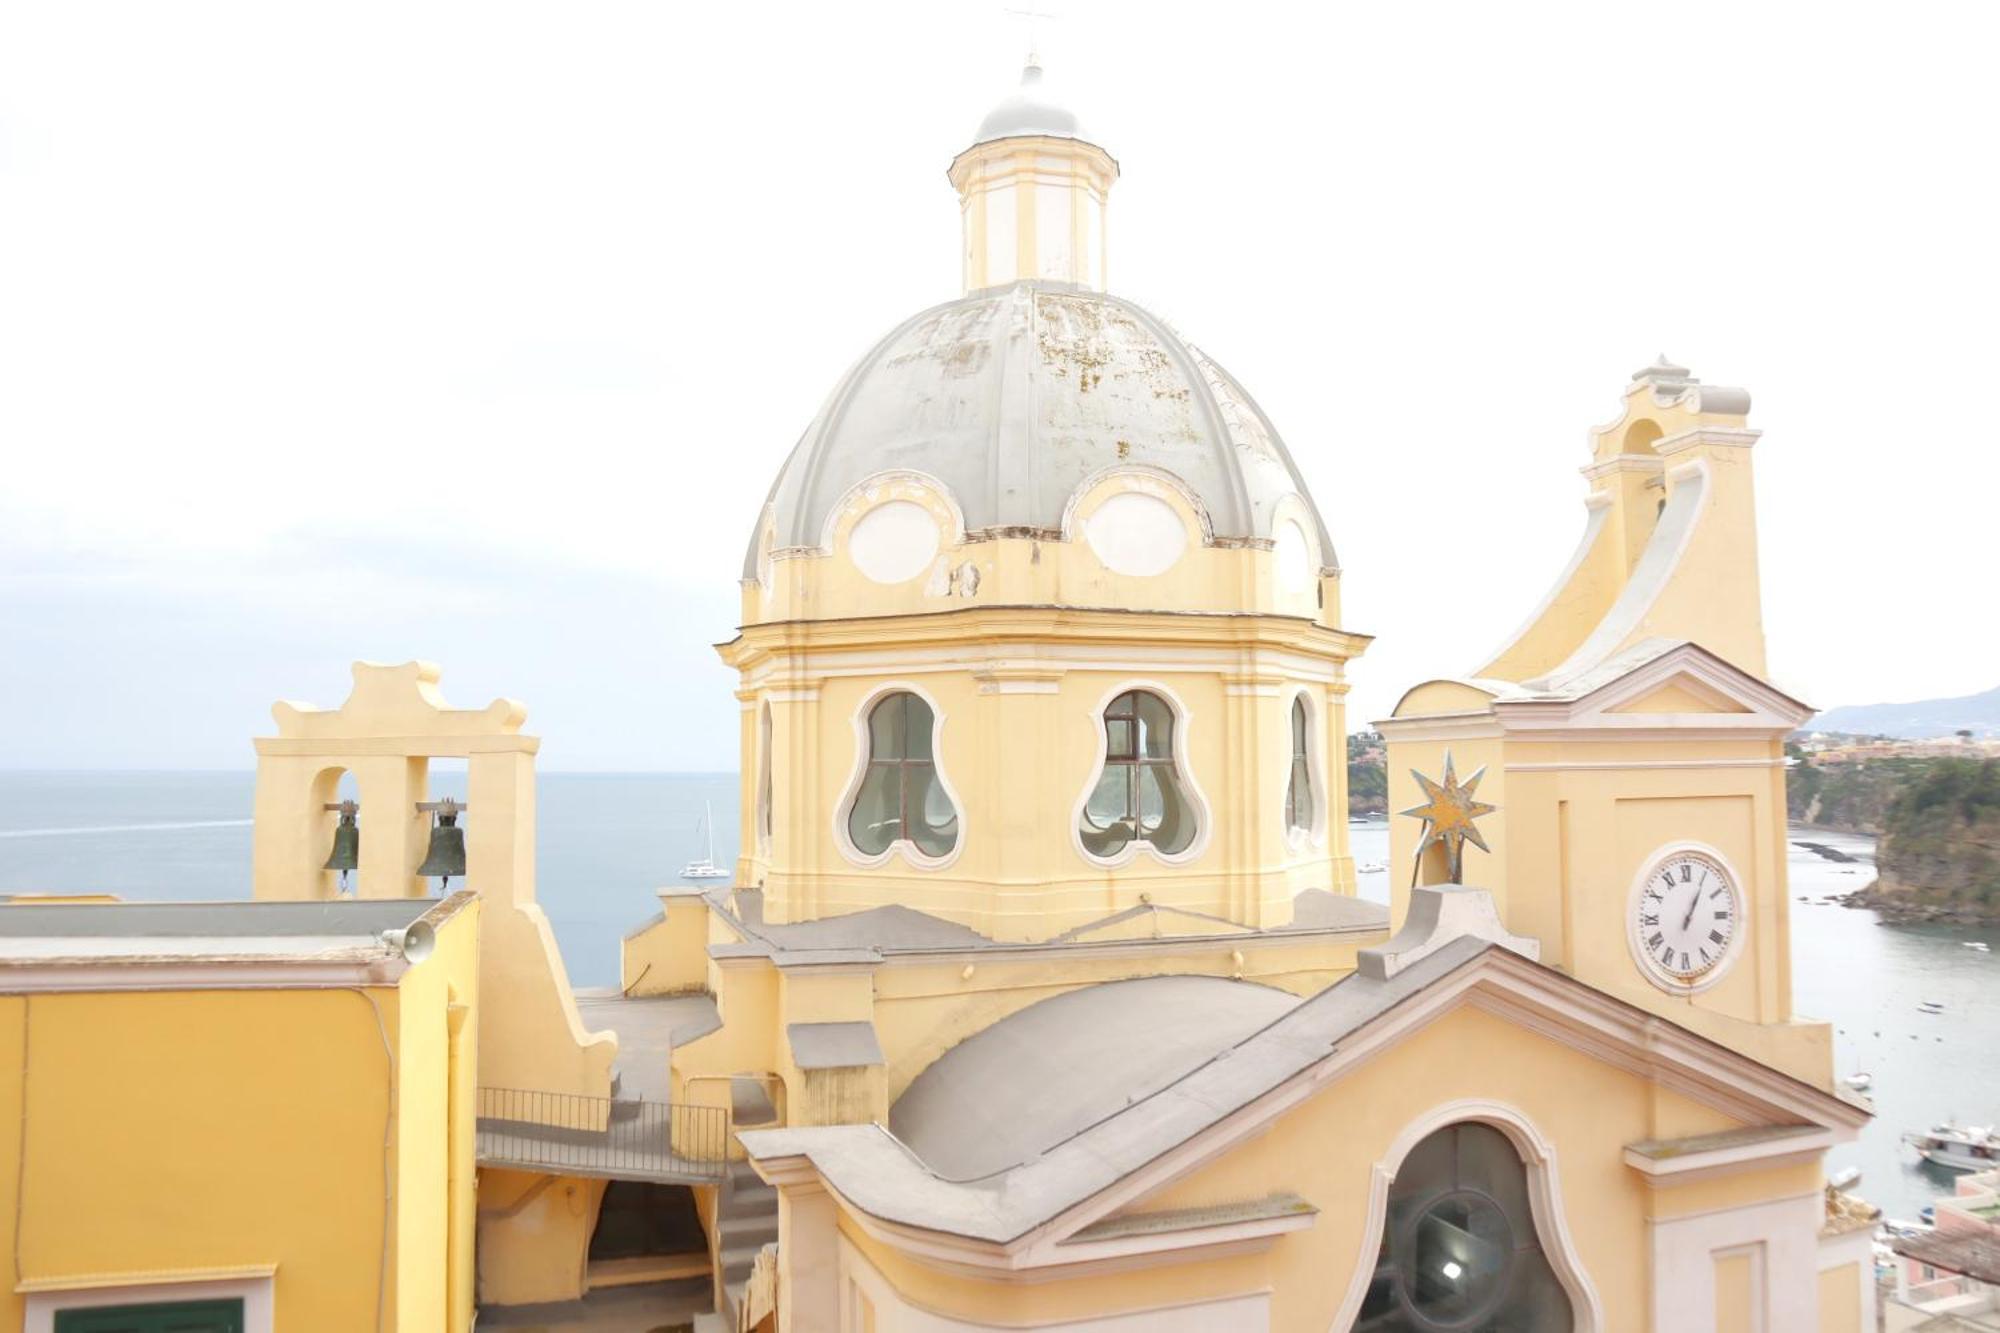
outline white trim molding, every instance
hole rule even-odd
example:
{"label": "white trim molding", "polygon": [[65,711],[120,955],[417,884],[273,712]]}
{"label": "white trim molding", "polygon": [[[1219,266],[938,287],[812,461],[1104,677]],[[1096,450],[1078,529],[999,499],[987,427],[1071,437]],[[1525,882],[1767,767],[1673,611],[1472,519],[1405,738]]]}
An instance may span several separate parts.
{"label": "white trim molding", "polygon": [[[833,813],[833,839],[843,858],[862,869],[877,869],[899,855],[913,868],[927,872],[950,867],[962,854],[970,833],[965,804],[947,776],[943,748],[946,713],[932,693],[907,680],[882,682],[862,697],[850,718],[855,738],[855,755],[850,776]],[[869,719],[875,706],[888,696],[905,692],[923,701],[932,713],[931,760],[933,771],[956,813],[959,831],[951,849],[941,857],[930,857],[907,838],[897,838],[881,853],[869,855],[855,846],[846,827],[872,758]]]}
{"label": "white trim molding", "polygon": [[25,1295],[22,1333],[53,1333],[58,1313],[95,1308],[196,1301],[240,1299],[244,1305],[245,1333],[274,1333],[274,1278],[277,1265],[263,1265],[238,1269],[91,1275],[72,1278],[23,1281],[17,1289]]}
{"label": "white trim molding", "polygon": [[1753,1282],[1753,1328],[1779,1333],[1818,1328],[1818,1231],[1824,1206],[1818,1191],[1798,1197],[1650,1221],[1652,1329],[1655,1333],[1707,1333],[1715,1327],[1715,1260],[1755,1247],[1762,1257],[1761,1281]]}
{"label": "white trim molding", "polygon": [[[1071,812],[1068,830],[1073,849],[1086,864],[1098,868],[1122,868],[1138,857],[1140,848],[1162,864],[1179,867],[1196,861],[1206,850],[1212,836],[1212,813],[1191,766],[1192,716],[1184,701],[1170,687],[1153,679],[1128,679],[1113,685],[1087,714],[1095,731],[1096,760]],[[1195,834],[1186,849],[1167,855],[1146,839],[1135,837],[1108,859],[1091,854],[1081,840],[1081,824],[1090,798],[1103,774],[1108,757],[1108,733],[1104,715],[1110,704],[1125,693],[1136,691],[1150,692],[1165,702],[1174,715],[1176,733],[1172,750],[1174,770],[1186,787],[1196,820]]]}
{"label": "white trim molding", "polygon": [[1465,1123],[1483,1123],[1505,1134],[1524,1164],[1537,1240],[1572,1305],[1575,1333],[1598,1333],[1606,1327],[1603,1306],[1577,1252],[1563,1213],[1555,1146],[1524,1113],[1508,1104],[1480,1099],[1464,1099],[1441,1104],[1408,1123],[1372,1169],[1367,1216],[1361,1235],[1362,1250],[1354,1257],[1347,1292],[1329,1327],[1330,1333],[1344,1333],[1358,1315],[1372,1277],[1386,1219],[1388,1192],[1404,1159],[1420,1142],[1442,1129]]}
{"label": "white trim molding", "polygon": [[[1327,784],[1328,760],[1324,753],[1328,743],[1324,711],[1310,687],[1299,685],[1279,695],[1284,699],[1283,724],[1283,773],[1278,789],[1284,794],[1278,813],[1281,835],[1288,850],[1295,854],[1327,847],[1328,816],[1331,794]],[[1311,813],[1311,827],[1301,829],[1291,824],[1289,807],[1292,749],[1292,713],[1294,704],[1304,703],[1307,764]]]}

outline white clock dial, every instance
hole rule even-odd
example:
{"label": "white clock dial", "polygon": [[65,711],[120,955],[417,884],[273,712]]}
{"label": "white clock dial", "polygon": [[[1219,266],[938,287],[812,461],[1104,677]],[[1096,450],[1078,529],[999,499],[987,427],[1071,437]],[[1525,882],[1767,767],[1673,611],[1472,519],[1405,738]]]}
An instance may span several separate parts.
{"label": "white clock dial", "polygon": [[1688,991],[1711,983],[1732,958],[1741,933],[1742,900],[1734,879],[1719,857],[1700,850],[1675,849],[1656,858],[1636,885],[1631,904],[1631,947],[1644,972],[1656,984],[1673,991]]}

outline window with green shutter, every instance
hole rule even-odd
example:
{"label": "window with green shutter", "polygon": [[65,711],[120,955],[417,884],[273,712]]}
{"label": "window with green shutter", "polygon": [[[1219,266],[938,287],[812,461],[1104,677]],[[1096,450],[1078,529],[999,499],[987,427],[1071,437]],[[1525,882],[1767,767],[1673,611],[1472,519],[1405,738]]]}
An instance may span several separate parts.
{"label": "window with green shutter", "polygon": [[244,1303],[241,1298],[78,1309],[55,1312],[54,1333],[245,1333]]}

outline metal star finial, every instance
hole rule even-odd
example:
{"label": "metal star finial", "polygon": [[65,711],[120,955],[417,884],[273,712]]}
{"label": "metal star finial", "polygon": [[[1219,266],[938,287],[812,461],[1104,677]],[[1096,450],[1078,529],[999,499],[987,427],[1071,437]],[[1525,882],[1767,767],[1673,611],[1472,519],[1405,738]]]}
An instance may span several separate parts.
{"label": "metal star finial", "polygon": [[1412,886],[1415,887],[1425,851],[1436,843],[1445,847],[1449,883],[1462,883],[1463,846],[1467,841],[1483,851],[1491,851],[1473,822],[1478,818],[1495,811],[1496,806],[1473,799],[1474,793],[1485,772],[1483,765],[1462,784],[1458,783],[1451,754],[1446,750],[1442,782],[1435,782],[1416,770],[1411,770],[1427,797],[1427,803],[1399,812],[1403,816],[1422,818],[1425,825],[1413,864]]}

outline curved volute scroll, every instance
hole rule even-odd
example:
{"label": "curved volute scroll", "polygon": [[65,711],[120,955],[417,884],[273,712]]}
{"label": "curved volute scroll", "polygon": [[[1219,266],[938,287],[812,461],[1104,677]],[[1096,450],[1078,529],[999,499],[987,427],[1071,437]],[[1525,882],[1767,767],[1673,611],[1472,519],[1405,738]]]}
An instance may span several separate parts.
{"label": "curved volute scroll", "polygon": [[452,709],[444,701],[438,686],[442,670],[434,663],[416,660],[392,665],[357,660],[352,666],[353,684],[348,698],[336,710],[323,710],[313,705],[280,700],[271,709],[281,737],[323,739],[404,736],[468,737],[517,735],[526,719],[526,705],[503,697],[478,710]]}
{"label": "curved volute scroll", "polygon": [[1663,356],[1632,374],[1619,417],[1590,431],[1591,461],[1582,471],[1590,485],[1583,536],[1551,590],[1499,652],[1470,675],[1539,685],[1578,674],[1645,637],[1692,640],[1755,675],[1765,671],[1749,453],[1759,434],[1746,425],[1751,395],[1742,388],[1707,385]]}

